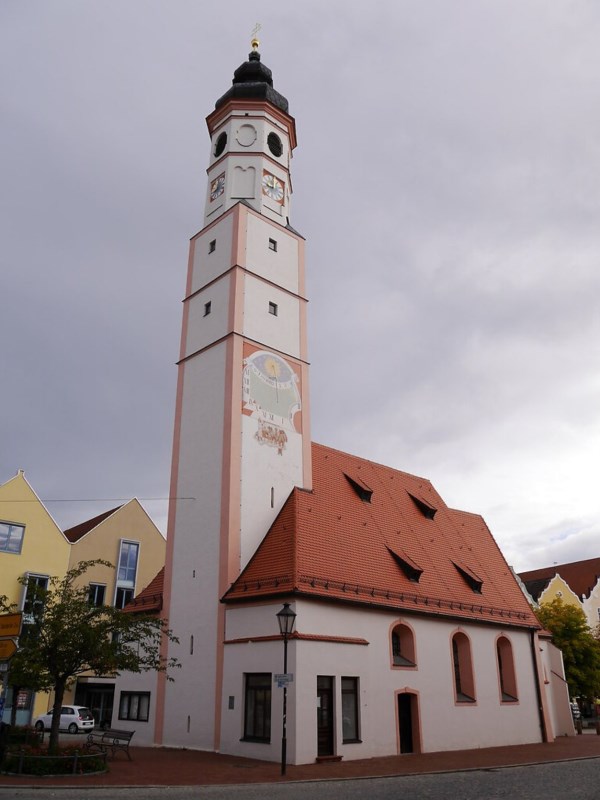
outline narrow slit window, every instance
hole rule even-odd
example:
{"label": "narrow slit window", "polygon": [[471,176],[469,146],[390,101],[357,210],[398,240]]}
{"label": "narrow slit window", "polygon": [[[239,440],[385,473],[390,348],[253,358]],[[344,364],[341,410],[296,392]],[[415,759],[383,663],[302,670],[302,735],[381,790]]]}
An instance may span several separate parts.
{"label": "narrow slit window", "polygon": [[214,252],[216,249],[216,238],[215,240],[211,240],[209,243],[209,251],[208,249],[209,254]]}
{"label": "narrow slit window", "polygon": [[274,487],[271,487],[270,498],[271,509],[272,508],[274,508],[274,504],[275,496]]}
{"label": "narrow slit window", "polygon": [[204,317],[208,316],[211,312],[211,301],[209,301],[204,304]]}
{"label": "narrow slit window", "polygon": [[275,316],[279,315],[278,314],[278,306],[277,304],[273,302],[269,302],[269,308],[268,306],[269,313]]}
{"label": "narrow slit window", "polygon": [[269,238],[268,242],[269,246],[269,249],[276,252],[278,248],[277,247],[277,242],[275,239]]}

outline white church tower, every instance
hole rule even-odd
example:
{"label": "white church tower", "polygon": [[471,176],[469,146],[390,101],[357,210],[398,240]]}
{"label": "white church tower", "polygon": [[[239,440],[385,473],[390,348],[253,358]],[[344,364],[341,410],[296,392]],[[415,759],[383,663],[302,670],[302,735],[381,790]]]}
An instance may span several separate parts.
{"label": "white church tower", "polygon": [[182,662],[174,683],[159,682],[155,740],[165,745],[219,750],[224,628],[225,614],[219,600],[255,552],[294,486],[311,489],[310,433],[303,238],[289,225],[291,189],[290,162],[296,142],[295,122],[288,112],[288,101],[274,89],[271,72],[261,61],[256,39],[248,60],[235,71],[232,87],[218,100],[207,121],[211,141],[203,229],[191,239],[184,304],[176,406],[164,594],[166,616],[180,643],[168,651]]}

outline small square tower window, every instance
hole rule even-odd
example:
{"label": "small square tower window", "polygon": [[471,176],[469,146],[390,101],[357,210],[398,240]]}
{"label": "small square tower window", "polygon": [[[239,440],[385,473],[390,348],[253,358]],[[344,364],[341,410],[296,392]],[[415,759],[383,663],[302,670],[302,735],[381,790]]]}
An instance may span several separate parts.
{"label": "small square tower window", "polygon": [[275,316],[279,315],[278,314],[278,307],[277,303],[269,302],[269,313]]}
{"label": "small square tower window", "polygon": [[214,252],[216,249],[216,240],[211,240],[209,243],[209,254]]}
{"label": "small square tower window", "polygon": [[210,314],[211,312],[211,301],[209,301],[204,304],[204,316],[206,316]]}
{"label": "small square tower window", "polygon": [[269,249],[276,252],[277,250],[277,241],[271,238],[270,237],[268,241]]}

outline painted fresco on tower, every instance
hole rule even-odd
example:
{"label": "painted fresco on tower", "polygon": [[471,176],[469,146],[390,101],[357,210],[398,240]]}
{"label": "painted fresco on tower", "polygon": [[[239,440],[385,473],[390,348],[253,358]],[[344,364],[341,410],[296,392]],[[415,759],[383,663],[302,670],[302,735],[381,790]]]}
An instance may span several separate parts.
{"label": "painted fresco on tower", "polygon": [[245,344],[243,366],[243,394],[242,413],[257,420],[256,440],[259,444],[274,448],[280,456],[286,448],[289,435],[301,433],[301,386],[300,376],[292,364],[277,354]]}

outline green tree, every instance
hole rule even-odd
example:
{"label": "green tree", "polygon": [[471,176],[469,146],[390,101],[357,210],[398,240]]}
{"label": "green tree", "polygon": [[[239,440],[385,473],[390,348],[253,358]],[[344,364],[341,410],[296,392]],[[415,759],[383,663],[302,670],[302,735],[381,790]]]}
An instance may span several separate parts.
{"label": "green tree", "polygon": [[600,642],[594,635],[588,624],[584,613],[580,608],[563,602],[561,598],[555,598],[551,603],[543,604],[536,611],[538,618],[543,626],[552,633],[553,643],[562,651],[566,677],[571,697],[581,697],[594,698],[600,696]]}
{"label": "green tree", "polygon": [[[166,672],[179,665],[175,659],[167,659],[160,649],[165,640],[177,641],[164,620],[155,616],[126,613],[111,606],[90,605],[88,584],[80,579],[91,566],[98,564],[113,567],[109,562],[99,559],[91,561],[83,561],[67,572],[63,578],[51,577],[45,589],[31,582],[24,576],[19,581],[28,588],[24,622],[18,650],[10,663],[9,678],[11,685],[38,691],[54,691],[53,713],[49,744],[50,752],[58,750],[60,713],[66,689],[80,673],[90,672],[97,675],[116,675],[123,671],[140,672],[152,670]],[[14,606],[9,605],[6,597],[0,597],[0,611],[6,612],[15,611]]]}

